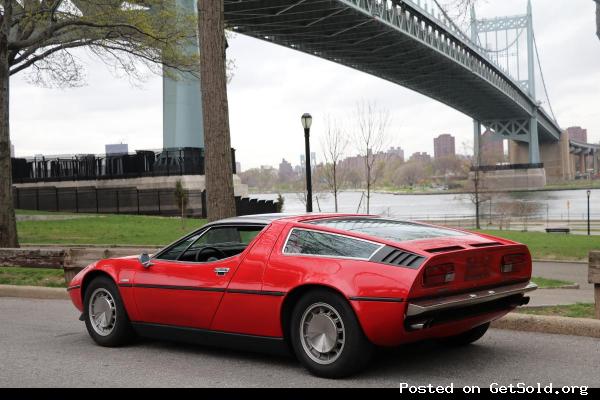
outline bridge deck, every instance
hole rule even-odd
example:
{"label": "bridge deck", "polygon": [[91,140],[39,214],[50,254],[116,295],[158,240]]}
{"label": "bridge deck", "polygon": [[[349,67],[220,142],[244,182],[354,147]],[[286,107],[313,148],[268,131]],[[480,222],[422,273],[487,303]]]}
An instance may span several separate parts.
{"label": "bridge deck", "polygon": [[[395,83],[437,100],[477,120],[529,119],[534,107],[534,102],[521,88],[486,59],[429,18],[411,9],[386,8],[371,0],[225,0],[225,17],[229,28],[240,33],[288,47],[356,69]],[[561,129],[541,110],[539,129],[541,141],[558,139]]]}

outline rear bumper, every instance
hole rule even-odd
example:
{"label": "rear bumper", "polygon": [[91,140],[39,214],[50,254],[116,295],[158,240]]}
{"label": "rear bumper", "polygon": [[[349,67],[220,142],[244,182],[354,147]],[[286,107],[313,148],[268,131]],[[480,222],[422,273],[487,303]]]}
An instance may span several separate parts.
{"label": "rear bumper", "polygon": [[527,293],[537,289],[537,285],[532,282],[509,285],[487,290],[481,290],[463,294],[431,299],[412,301],[407,305],[407,317],[414,317],[435,312],[452,309],[468,307],[499,300],[510,297]]}
{"label": "rear bumper", "polygon": [[528,283],[520,283],[458,295],[454,295],[432,299],[412,300],[401,302],[351,301],[359,319],[364,332],[371,342],[380,346],[393,346],[427,339],[447,337],[465,332],[475,327],[500,318],[519,306],[527,303],[529,299],[525,297],[526,293],[536,289],[536,285]]}

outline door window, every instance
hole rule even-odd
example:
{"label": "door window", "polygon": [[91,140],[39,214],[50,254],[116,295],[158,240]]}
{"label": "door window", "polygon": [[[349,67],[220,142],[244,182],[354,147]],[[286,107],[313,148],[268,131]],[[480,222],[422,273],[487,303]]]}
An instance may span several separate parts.
{"label": "door window", "polygon": [[178,260],[183,251],[184,251],[202,235],[196,234],[184,239],[179,242],[175,244],[165,251],[158,256],[157,259],[166,260]]}
{"label": "door window", "polygon": [[211,228],[200,237],[179,257],[178,261],[195,262],[212,262],[231,257],[243,252],[247,247],[262,230],[265,226],[223,226]]}

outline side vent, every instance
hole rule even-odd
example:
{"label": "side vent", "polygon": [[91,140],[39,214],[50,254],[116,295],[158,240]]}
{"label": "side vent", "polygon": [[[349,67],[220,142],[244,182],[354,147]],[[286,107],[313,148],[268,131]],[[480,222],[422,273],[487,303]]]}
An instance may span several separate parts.
{"label": "side vent", "polygon": [[447,246],[449,247],[444,247],[429,249],[425,250],[429,253],[442,253],[456,251],[464,250],[464,247],[458,246]]}
{"label": "side vent", "polygon": [[416,269],[422,264],[425,259],[425,257],[409,252],[389,246],[385,246],[371,257],[370,261],[391,265],[411,268]]}
{"label": "side vent", "polygon": [[502,244],[498,242],[488,242],[486,243],[482,243],[470,244],[471,247],[480,248],[486,247],[501,246]]}

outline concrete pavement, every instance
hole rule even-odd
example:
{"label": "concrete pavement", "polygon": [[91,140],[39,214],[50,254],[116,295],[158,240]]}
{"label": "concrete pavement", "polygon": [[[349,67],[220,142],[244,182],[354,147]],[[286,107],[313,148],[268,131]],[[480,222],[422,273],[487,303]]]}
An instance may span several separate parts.
{"label": "concrete pavement", "polygon": [[336,381],[325,380],[310,376],[293,358],[276,358],[265,355],[154,341],[143,341],[131,346],[117,349],[101,348],[90,339],[82,322],[78,321],[78,313],[68,301],[56,300],[51,301],[7,298],[0,299],[0,387],[146,387],[150,386],[169,387],[398,387],[400,382],[418,385],[434,384],[477,385],[485,388],[494,382],[505,384],[521,382],[528,384],[581,385],[600,386],[598,371],[598,355],[600,351],[600,340],[591,338],[496,330],[492,329],[478,344],[463,348],[447,348],[437,344],[416,344],[383,352],[377,356],[368,371],[354,378]]}
{"label": "concrete pavement", "polygon": [[559,305],[565,305],[579,303],[594,303],[594,298],[593,285],[588,283],[588,265],[584,263],[541,262],[534,262],[533,267],[533,276],[567,281],[579,284],[580,289],[538,289],[530,294],[531,299],[530,306]]}

